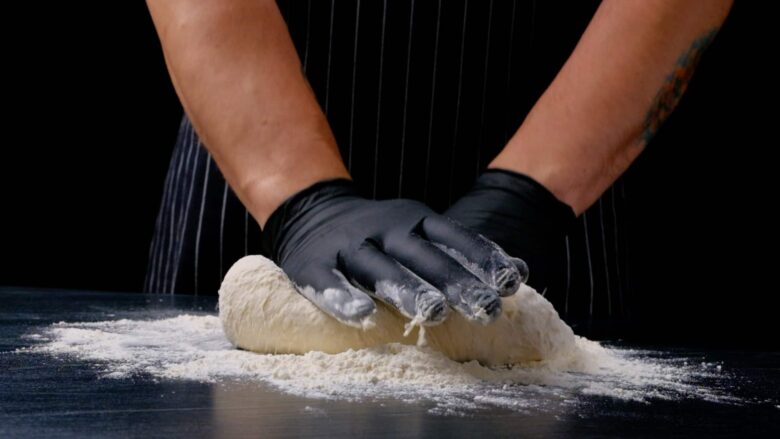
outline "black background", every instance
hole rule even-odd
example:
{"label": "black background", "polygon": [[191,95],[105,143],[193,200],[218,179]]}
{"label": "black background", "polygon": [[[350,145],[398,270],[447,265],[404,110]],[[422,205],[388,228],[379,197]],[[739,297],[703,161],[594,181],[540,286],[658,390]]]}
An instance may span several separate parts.
{"label": "black background", "polygon": [[[139,0],[118,2],[26,4],[6,5],[3,17],[3,139],[0,195],[0,285],[131,291],[141,290],[161,188],[181,114],[145,4]],[[646,341],[700,343],[749,348],[777,348],[776,268],[777,222],[774,217],[776,164],[771,157],[777,142],[775,135],[776,39],[766,22],[771,12],[760,3],[739,3],[705,58],[683,101],[653,143],[625,177],[630,191],[630,257],[632,272],[632,322],[624,337]],[[540,48],[560,44],[551,33]]]}

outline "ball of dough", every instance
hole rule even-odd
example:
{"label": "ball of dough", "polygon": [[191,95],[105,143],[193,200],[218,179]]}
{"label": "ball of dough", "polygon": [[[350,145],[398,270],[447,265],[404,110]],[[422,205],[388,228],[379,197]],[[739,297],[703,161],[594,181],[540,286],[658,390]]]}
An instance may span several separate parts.
{"label": "ball of dough", "polygon": [[[310,351],[337,353],[352,349],[362,349],[390,343],[416,344],[418,328],[407,337],[403,336],[406,319],[382,303],[378,304],[373,327],[364,329],[347,326],[324,313],[297,292],[294,286],[281,269],[265,257],[255,255],[244,257],[235,263],[225,276],[219,292],[219,315],[227,338],[239,348],[262,353],[301,354]],[[570,354],[576,347],[574,332],[562,321],[550,303],[533,289],[525,285],[514,295],[502,299],[503,312],[497,320],[485,326],[469,320],[454,311],[442,325],[426,328],[426,338],[429,346],[456,361],[476,360],[487,365],[518,364],[556,359]]]}

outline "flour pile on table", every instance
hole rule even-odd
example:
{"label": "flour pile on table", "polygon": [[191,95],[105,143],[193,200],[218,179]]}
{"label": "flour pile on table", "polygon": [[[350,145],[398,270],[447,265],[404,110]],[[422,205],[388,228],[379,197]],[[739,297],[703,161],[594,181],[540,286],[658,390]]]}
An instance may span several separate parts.
{"label": "flour pile on table", "polygon": [[35,343],[28,351],[50,354],[94,363],[100,377],[121,379],[144,377],[192,380],[217,383],[230,380],[257,381],[271,385],[284,392],[307,397],[364,400],[391,398],[414,402],[431,403],[433,412],[457,413],[485,407],[501,407],[520,410],[532,409],[551,399],[561,404],[569,404],[594,395],[637,401],[650,401],[654,399],[703,399],[729,402],[729,397],[719,390],[698,384],[721,374],[717,365],[692,361],[653,359],[654,352],[608,349],[592,344],[593,362],[588,373],[560,371],[545,365],[489,368],[474,362],[458,363],[429,348],[395,344],[334,354],[311,352],[302,355],[286,354],[259,354],[238,350],[226,339],[217,315],[184,315],[159,320],[123,320],[83,323],[58,323],[30,336]]}
{"label": "flour pile on table", "polygon": [[[337,324],[322,326],[329,319],[298,296],[277,287],[287,279],[263,258],[253,257],[232,268],[221,291],[221,318],[213,315],[182,315],[171,318],[54,324],[28,336],[34,343],[27,351],[58,355],[94,363],[103,378],[149,377],[217,382],[233,380],[262,382],[287,393],[314,398],[365,400],[389,398],[431,404],[431,411],[439,413],[462,413],[479,408],[500,407],[515,410],[545,409],[547,404],[571,404],[596,396],[644,402],[656,399],[701,399],[722,402],[737,402],[716,386],[702,385],[724,375],[718,365],[675,359],[654,358],[654,352],[611,349],[575,336],[543,298],[528,288],[504,303],[504,314],[497,330],[476,325],[471,336],[472,323],[458,320],[428,330],[428,346],[415,346],[416,337],[402,338],[403,322],[383,306],[377,314],[373,333]],[[279,317],[279,306],[287,312],[275,322],[258,322],[258,313]],[[309,316],[300,326],[291,327],[291,319],[302,319]],[[278,285],[273,291],[282,298],[267,294],[270,283]],[[234,343],[240,346],[266,353],[237,350]],[[266,282],[256,289],[258,272]],[[254,308],[241,305],[247,300],[258,305]],[[237,301],[224,301],[236,292]],[[312,350],[318,346],[329,353]]]}

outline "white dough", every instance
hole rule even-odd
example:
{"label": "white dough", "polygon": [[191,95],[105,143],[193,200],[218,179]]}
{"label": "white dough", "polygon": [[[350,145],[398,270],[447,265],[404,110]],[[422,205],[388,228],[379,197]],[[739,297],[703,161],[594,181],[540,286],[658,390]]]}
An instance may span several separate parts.
{"label": "white dough", "polygon": [[[364,330],[344,325],[321,311],[298,293],[283,271],[271,261],[261,256],[246,256],[234,264],[225,276],[219,292],[219,315],[227,338],[237,347],[261,353],[286,353],[301,354],[311,351],[319,351],[331,354],[393,343],[416,344],[418,328],[407,337],[403,336],[406,319],[383,304],[378,304],[373,327]],[[530,287],[523,285],[515,295],[502,299],[503,312],[497,320],[486,326],[468,320],[456,312],[451,312],[449,317],[442,325],[426,328],[426,338],[429,346],[456,361],[476,360],[487,365],[519,364],[538,361],[553,362],[569,360],[578,350],[576,337],[547,300]]]}

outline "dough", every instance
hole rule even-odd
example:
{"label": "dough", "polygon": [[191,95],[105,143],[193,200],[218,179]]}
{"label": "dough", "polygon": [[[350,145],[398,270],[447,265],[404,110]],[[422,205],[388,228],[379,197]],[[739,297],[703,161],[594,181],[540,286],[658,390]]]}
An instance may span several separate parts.
{"label": "dough", "polygon": [[[267,258],[255,255],[245,257],[235,263],[225,276],[219,292],[219,315],[227,338],[239,348],[261,353],[300,354],[312,351],[335,353],[393,343],[416,344],[418,327],[407,337],[403,336],[406,319],[383,304],[378,304],[373,327],[364,330],[344,325],[321,311],[298,293],[283,271]],[[487,365],[518,364],[541,361],[552,361],[570,356],[577,348],[573,332],[560,318],[550,303],[533,289],[525,285],[514,295],[502,299],[503,313],[497,320],[486,326],[468,320],[456,312],[451,312],[449,317],[442,325],[426,328],[427,345],[456,361],[476,360]]]}

